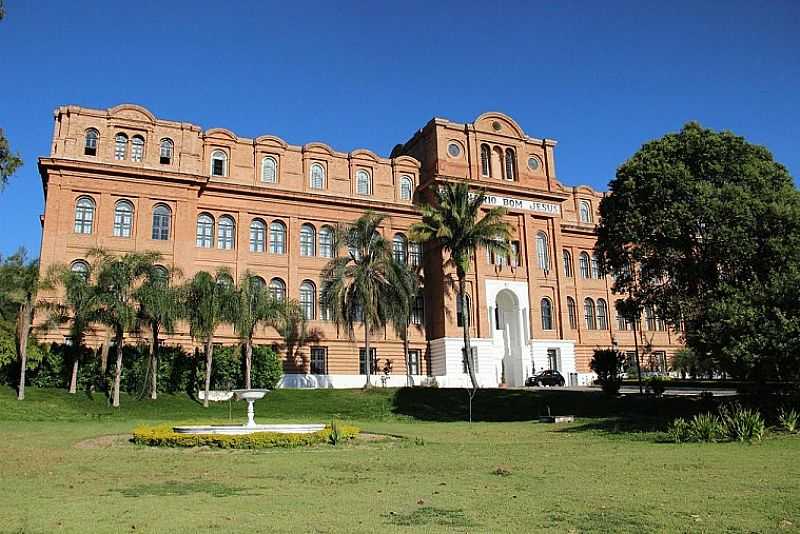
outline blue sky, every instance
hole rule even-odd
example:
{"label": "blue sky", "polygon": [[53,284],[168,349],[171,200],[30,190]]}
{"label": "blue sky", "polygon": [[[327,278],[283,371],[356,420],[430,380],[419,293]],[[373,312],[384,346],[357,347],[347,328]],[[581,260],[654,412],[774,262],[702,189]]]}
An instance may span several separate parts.
{"label": "blue sky", "polygon": [[148,1],[127,2],[6,0],[7,17],[0,24],[0,124],[26,163],[0,197],[0,253],[8,254],[21,245],[38,255],[43,198],[36,159],[48,154],[52,131],[52,110],[62,103],[104,108],[128,101],[144,105],[160,117],[196,123],[205,128],[226,127],[245,137],[273,133],[296,145],[319,139],[344,152],[363,146],[385,156],[435,115],[464,123],[491,109],[512,115],[529,135],[557,139],[557,175],[563,183],[604,188],[618,166],[643,143],[694,119],[714,129],[728,129],[770,149],[796,179],[800,173],[800,9],[799,1],[649,2],[462,2],[262,2]]}

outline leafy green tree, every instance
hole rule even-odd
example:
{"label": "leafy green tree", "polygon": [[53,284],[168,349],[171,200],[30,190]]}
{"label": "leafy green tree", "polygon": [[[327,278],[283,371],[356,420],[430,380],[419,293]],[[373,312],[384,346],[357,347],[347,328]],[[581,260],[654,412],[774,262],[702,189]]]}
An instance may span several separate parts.
{"label": "leafy green tree", "polygon": [[336,325],[345,329],[353,340],[355,324],[360,323],[364,329],[366,368],[366,387],[371,387],[372,360],[370,356],[370,334],[385,326],[390,315],[390,301],[395,294],[393,287],[396,282],[394,278],[393,260],[388,241],[377,231],[386,216],[368,211],[351,225],[337,231],[337,242],[346,248],[348,254],[331,259],[322,271],[322,285],[320,300],[322,307],[330,313]]}
{"label": "leafy green tree", "polygon": [[[503,220],[506,211],[502,208],[484,208],[485,190],[470,191],[468,183],[443,183],[435,192],[434,203],[421,205],[422,220],[411,227],[412,239],[422,243],[430,243],[447,256],[446,265],[455,268],[458,288],[458,296],[461,300],[461,309],[466,312],[468,308],[466,285],[466,277],[478,248],[484,248],[490,253],[508,255],[510,247],[509,242],[511,231],[510,225]],[[463,336],[467,367],[472,385],[470,404],[479,386],[475,373],[471,355],[471,347],[468,320],[463,320]]]}
{"label": "leafy green tree", "polygon": [[775,160],[766,148],[750,144],[729,132],[716,132],[690,122],[680,131],[648,143],[618,169],[607,196],[601,201],[596,251],[605,268],[615,277],[614,291],[625,295],[641,308],[650,305],[675,328],[684,329],[684,339],[701,360],[718,361],[722,369],[739,378],[797,378],[800,371],[800,302],[796,297],[800,289],[800,196],[787,170]]}
{"label": "leafy green tree", "polygon": [[175,270],[169,271],[154,265],[145,275],[141,284],[135,291],[134,297],[138,304],[138,322],[148,328],[151,335],[150,356],[148,362],[148,372],[150,380],[149,394],[151,399],[157,399],[158,381],[160,334],[163,331],[169,334],[174,333],[176,324],[183,314],[183,309],[181,305],[181,288],[174,286],[171,282],[174,277],[179,276],[179,272]]}
{"label": "leafy green tree", "polygon": [[112,329],[114,333],[116,356],[116,364],[112,392],[112,407],[119,407],[120,385],[123,362],[124,337],[126,333],[133,332],[136,328],[139,309],[136,292],[140,284],[144,282],[153,270],[155,262],[161,257],[158,253],[150,252],[143,253],[131,252],[118,256],[109,253],[101,249],[95,249],[89,253],[98,260],[97,287],[100,310],[97,319]]}
{"label": "leafy green tree", "polygon": [[223,270],[219,270],[213,275],[204,271],[197,272],[193,277],[184,287],[184,303],[191,336],[197,341],[203,344],[206,358],[204,395],[203,406],[208,408],[213,358],[213,342],[215,331],[225,320],[225,312],[228,307],[234,291],[233,284],[229,274]]}
{"label": "leafy green tree", "polygon": [[[0,128],[0,192],[4,189],[8,182],[9,177],[21,166],[23,162],[18,153],[12,153],[8,141],[4,135],[3,130]],[[0,20],[2,17],[2,4],[0,4]]]}
{"label": "leafy green tree", "polygon": [[278,318],[281,311],[281,303],[274,298],[261,279],[246,270],[238,286],[226,302],[225,319],[231,323],[238,334],[243,347],[244,355],[244,388],[251,389],[253,346],[253,338],[259,325],[263,327],[274,323]]}
{"label": "leafy green tree", "polygon": [[310,327],[301,307],[297,301],[292,299],[283,301],[278,303],[278,313],[271,323],[281,337],[283,344],[283,348],[286,352],[287,361],[293,362],[297,363],[297,358],[301,348],[311,342],[318,341],[321,337],[321,333],[318,329]]}
{"label": "leafy green tree", "polygon": [[14,331],[15,347],[20,366],[20,375],[17,396],[18,400],[23,400],[25,396],[25,375],[27,366],[28,344],[33,322],[34,315],[37,305],[37,297],[39,286],[39,269],[38,260],[28,260],[25,249],[21,249],[13,255],[5,259],[0,267],[0,316],[5,321],[14,322]]}
{"label": "leafy green tree", "polygon": [[604,392],[610,395],[616,395],[619,391],[621,384],[621,372],[625,357],[623,353],[619,351],[611,349],[596,349],[590,362],[590,369],[596,374]]}

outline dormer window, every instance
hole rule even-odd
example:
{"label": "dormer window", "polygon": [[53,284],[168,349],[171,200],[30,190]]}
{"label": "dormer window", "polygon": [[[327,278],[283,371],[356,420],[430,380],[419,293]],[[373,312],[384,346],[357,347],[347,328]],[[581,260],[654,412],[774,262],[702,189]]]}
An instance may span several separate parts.
{"label": "dormer window", "polygon": [[592,221],[591,205],[589,201],[583,200],[580,203],[580,207],[579,218],[580,222],[585,223],[591,223]]}
{"label": "dormer window", "polygon": [[262,159],[261,178],[262,183],[277,183],[277,161],[272,156],[267,156]]}
{"label": "dormer window", "polygon": [[160,141],[160,164],[170,165],[172,160],[174,149],[174,144],[172,140],[168,138],[165,138]]}
{"label": "dormer window", "polygon": [[405,201],[412,200],[413,184],[411,178],[407,176],[403,176],[400,181],[400,199]]}
{"label": "dormer window", "polygon": [[128,137],[123,133],[118,133],[115,137],[115,150],[114,155],[116,160],[125,160],[127,153]]}
{"label": "dormer window", "polygon": [[222,177],[227,175],[227,156],[225,152],[221,150],[217,150],[212,153],[211,158],[211,176],[218,176]]}
{"label": "dormer window", "polygon": [[95,128],[91,128],[86,131],[85,140],[84,155],[95,156],[97,155],[97,148],[99,136],[99,132]]}
{"label": "dormer window", "polygon": [[321,164],[317,163],[313,163],[310,168],[310,187],[314,189],[324,189],[325,177],[325,169]]}
{"label": "dormer window", "polygon": [[372,187],[371,178],[368,172],[364,170],[360,170],[356,172],[357,190],[358,195],[372,195]]}

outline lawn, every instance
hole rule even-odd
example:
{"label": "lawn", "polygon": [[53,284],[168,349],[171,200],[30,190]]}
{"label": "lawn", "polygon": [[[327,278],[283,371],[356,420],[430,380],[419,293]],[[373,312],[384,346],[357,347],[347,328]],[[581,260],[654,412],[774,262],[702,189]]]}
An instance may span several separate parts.
{"label": "lawn", "polygon": [[[192,532],[200,530],[271,532],[772,532],[796,531],[800,523],[800,437],[775,436],[759,444],[660,444],[654,432],[670,414],[702,410],[702,401],[630,398],[607,401],[598,393],[493,391],[479,393],[475,424],[454,420],[463,415],[461,392],[444,390],[278,391],[256,405],[258,421],[326,421],[335,416],[369,431],[400,435],[408,439],[295,449],[244,451],[145,448],[129,444],[126,437],[136,425],[169,421],[200,422],[244,419],[244,403],[222,403],[206,410],[186,397],[166,396],[155,402],[123,398],[120,411],[111,411],[103,397],[69,396],[61,391],[28,389],[28,401],[16,402],[11,389],[0,389],[0,532]],[[554,426],[529,421],[549,408],[553,413],[569,411],[580,416],[574,424]]]}

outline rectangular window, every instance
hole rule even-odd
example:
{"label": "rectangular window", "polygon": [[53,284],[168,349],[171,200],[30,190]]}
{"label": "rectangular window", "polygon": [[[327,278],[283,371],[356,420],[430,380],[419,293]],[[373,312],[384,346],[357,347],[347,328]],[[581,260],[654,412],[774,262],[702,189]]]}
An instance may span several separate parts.
{"label": "rectangular window", "polygon": [[[377,373],[378,362],[377,361],[377,352],[376,348],[370,347],[370,353],[371,357],[370,374],[374,374]],[[364,349],[363,347],[359,349],[359,374],[367,374],[366,369],[365,347]]]}
{"label": "rectangular window", "polygon": [[212,160],[212,174],[215,176],[224,176],[224,160],[220,158],[216,158]]}
{"label": "rectangular window", "polygon": [[424,320],[424,301],[422,296],[418,295],[415,299],[412,307],[410,319],[411,323],[415,325],[419,325],[423,324]]}
{"label": "rectangular window", "polygon": [[113,231],[113,235],[117,237],[130,237],[132,229],[132,216],[130,212],[126,212],[118,209],[115,213]]}
{"label": "rectangular window", "polygon": [[548,365],[548,369],[558,371],[560,370],[558,349],[552,348],[548,348],[547,351]]}
{"label": "rectangular window", "polygon": [[421,265],[422,261],[422,253],[421,244],[413,242],[409,244],[408,258],[409,266],[416,267]]}
{"label": "rectangular window", "polygon": [[152,240],[169,240],[169,227],[170,219],[169,215],[158,214],[154,214],[153,217]]}
{"label": "rectangular window", "polygon": [[420,355],[421,351],[418,349],[410,349],[408,354],[409,360],[408,364],[409,370],[410,375],[420,375]]}
{"label": "rectangular window", "polygon": [[311,347],[310,352],[310,374],[327,374],[327,347]]}
{"label": "rectangular window", "polygon": [[521,263],[520,258],[520,245],[519,241],[511,241],[510,246],[510,265],[514,267],[518,267]]}
{"label": "rectangular window", "polygon": [[[477,347],[471,347],[471,356],[470,360],[472,363],[473,369],[475,373],[478,373],[478,356]],[[466,352],[464,348],[461,349],[462,357],[462,370],[465,375],[469,372],[467,365]]]}

